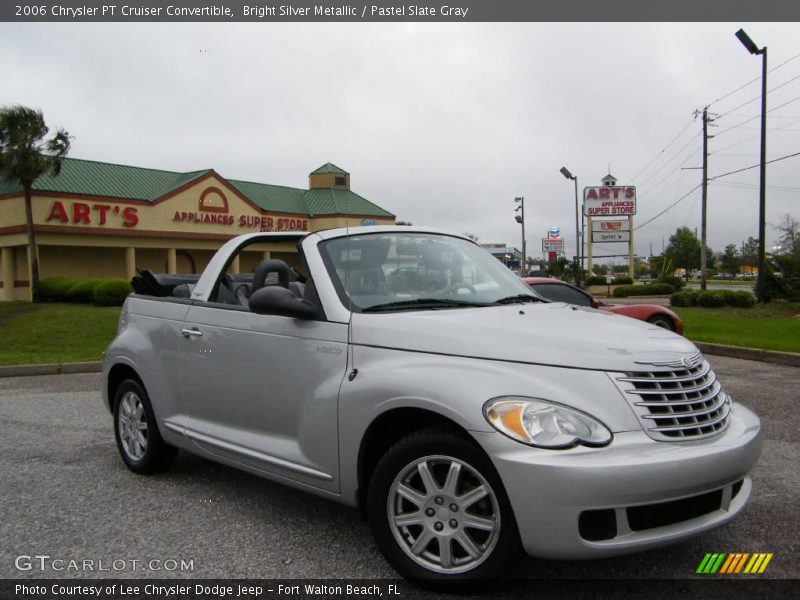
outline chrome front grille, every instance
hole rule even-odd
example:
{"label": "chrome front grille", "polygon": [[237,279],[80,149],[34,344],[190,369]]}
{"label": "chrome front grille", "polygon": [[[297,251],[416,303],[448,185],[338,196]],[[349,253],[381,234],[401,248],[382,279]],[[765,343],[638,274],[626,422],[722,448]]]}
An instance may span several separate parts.
{"label": "chrome front grille", "polygon": [[612,375],[620,389],[625,394],[648,435],[657,441],[693,440],[711,436],[720,432],[727,426],[730,412],[730,400],[717,380],[714,372],[707,361],[700,359],[698,364],[674,370],[658,371],[639,371]]}

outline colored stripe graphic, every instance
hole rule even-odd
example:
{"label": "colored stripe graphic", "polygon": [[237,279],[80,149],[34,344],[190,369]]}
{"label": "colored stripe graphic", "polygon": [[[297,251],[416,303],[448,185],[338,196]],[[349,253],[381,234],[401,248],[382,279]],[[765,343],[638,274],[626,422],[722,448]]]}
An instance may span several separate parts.
{"label": "colored stripe graphic", "polygon": [[738,559],[738,553],[730,553],[727,558],[723,564],[719,572],[724,574],[725,573],[729,573],[731,565]]}
{"label": "colored stripe graphic", "polygon": [[767,566],[771,560],[773,556],[773,553],[768,553],[765,558],[761,565],[761,566],[758,572],[759,574],[764,572],[765,571]]}
{"label": "colored stripe graphic", "polygon": [[696,572],[704,574],[716,574],[727,554],[725,553],[707,553]]}
{"label": "colored stripe graphic", "polygon": [[736,573],[740,573],[748,557],[750,556],[749,553],[741,553],[740,558],[735,566],[734,570],[732,572]]}
{"label": "colored stripe graphic", "polygon": [[774,555],[773,553],[706,553],[703,559],[697,569],[695,573],[704,574],[759,574],[764,573],[767,567]]}
{"label": "colored stripe graphic", "polygon": [[711,566],[710,573],[717,573],[722,563],[726,556],[726,553],[720,553],[718,558],[715,563]]}
{"label": "colored stripe graphic", "polygon": [[764,572],[768,563],[772,560],[773,554],[771,553],[755,553],[752,558],[745,568],[744,573],[751,574],[756,574]]}
{"label": "colored stripe graphic", "polygon": [[706,553],[703,560],[701,562],[696,571],[696,573],[705,573],[705,569],[712,555],[711,553]]}

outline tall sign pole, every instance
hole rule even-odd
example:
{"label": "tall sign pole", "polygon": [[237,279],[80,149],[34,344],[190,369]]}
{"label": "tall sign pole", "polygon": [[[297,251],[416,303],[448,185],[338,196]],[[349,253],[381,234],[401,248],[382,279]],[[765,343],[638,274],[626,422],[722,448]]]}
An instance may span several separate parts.
{"label": "tall sign pole", "polygon": [[701,289],[705,290],[707,286],[707,205],[708,179],[708,115],[706,106],[703,111],[702,117],[703,123],[703,154],[702,177],[701,228]]}
{"label": "tall sign pole", "polygon": [[628,217],[630,233],[629,244],[629,276],[632,280],[635,276],[634,253],[634,232],[633,215],[629,215]]}
{"label": "tall sign pole", "polygon": [[[593,237],[592,230],[593,226],[592,223],[592,219],[589,215],[587,218],[587,228],[589,232],[589,236],[587,242],[587,259],[588,261],[587,266],[588,272],[590,275],[593,271],[593,264],[592,245]],[[585,207],[584,210],[585,213]]]}

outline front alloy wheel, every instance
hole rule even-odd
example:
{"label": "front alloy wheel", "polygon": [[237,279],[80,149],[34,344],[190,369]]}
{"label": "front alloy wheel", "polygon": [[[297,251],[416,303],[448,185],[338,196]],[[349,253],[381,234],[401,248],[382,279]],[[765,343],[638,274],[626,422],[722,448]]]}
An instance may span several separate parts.
{"label": "front alloy wheel", "polygon": [[388,449],[378,462],[369,480],[366,506],[369,523],[377,544],[389,562],[402,576],[423,586],[441,591],[472,591],[506,572],[519,553],[521,546],[515,518],[500,478],[491,461],[481,448],[465,434],[446,427],[433,427],[408,434]]}
{"label": "front alloy wheel", "polygon": [[391,486],[388,497],[387,515],[396,541],[410,559],[424,568],[438,573],[457,574],[476,568],[489,557],[497,542],[501,521],[500,512],[494,491],[482,475],[464,461],[448,456],[439,455],[422,457],[408,464],[397,476]]}

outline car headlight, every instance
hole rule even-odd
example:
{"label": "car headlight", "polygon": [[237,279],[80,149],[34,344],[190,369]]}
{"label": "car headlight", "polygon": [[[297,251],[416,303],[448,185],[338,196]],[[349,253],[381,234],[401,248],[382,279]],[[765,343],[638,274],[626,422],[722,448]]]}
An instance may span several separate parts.
{"label": "car headlight", "polygon": [[565,406],[538,399],[518,397],[500,397],[488,401],[484,407],[485,418],[498,431],[515,440],[528,445],[544,448],[557,449],[570,448],[580,444],[588,446],[604,446],[611,442],[613,436],[608,428],[598,420],[587,414]]}

